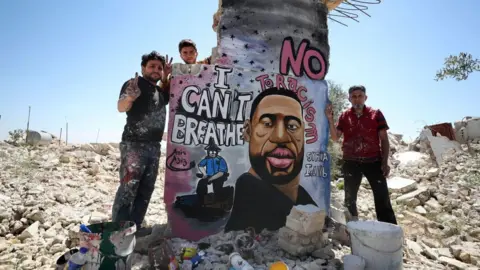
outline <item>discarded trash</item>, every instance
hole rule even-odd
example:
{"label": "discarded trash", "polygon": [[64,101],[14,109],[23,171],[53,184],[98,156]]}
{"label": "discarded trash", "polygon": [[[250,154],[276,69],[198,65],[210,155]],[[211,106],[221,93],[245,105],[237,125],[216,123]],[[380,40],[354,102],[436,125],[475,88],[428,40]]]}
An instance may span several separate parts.
{"label": "discarded trash", "polygon": [[68,262],[68,270],[72,270],[81,269],[83,265],[85,265],[87,261],[87,257],[86,254],[88,251],[88,249],[83,247],[82,247],[78,252],[72,255]]}
{"label": "discarded trash", "polygon": [[162,238],[158,240],[151,243],[148,248],[148,252],[150,264],[152,269],[159,270],[173,270],[179,269],[179,265],[176,259],[175,254],[171,246],[166,238]]}
{"label": "discarded trash", "polygon": [[92,233],[91,231],[86,225],[82,224],[80,226],[80,231],[88,233]]}
{"label": "discarded trash", "polygon": [[[117,270],[130,269],[130,255],[133,251],[136,243],[135,234],[136,230],[136,226],[134,222],[127,221],[125,222],[111,222],[92,224],[81,229],[83,231],[79,232],[80,246],[88,248],[87,259],[87,263],[88,269],[99,269],[104,270],[108,269]],[[84,232],[84,230],[89,230],[92,233]]]}
{"label": "discarded trash", "polygon": [[183,262],[180,269],[183,270],[192,270],[194,266],[192,262],[189,260],[187,260]]}
{"label": "discarded trash", "polygon": [[233,245],[228,243],[223,243],[225,244],[221,244],[215,247],[215,249],[226,254],[226,255],[230,255],[234,250],[234,246]]}
{"label": "discarded trash", "polygon": [[76,249],[72,249],[63,254],[62,256],[57,259],[56,266],[55,270],[64,270],[66,267],[69,260],[72,256],[74,254],[78,252],[79,250],[75,248]]}
{"label": "discarded trash", "polygon": [[231,254],[230,254],[229,258],[230,264],[231,265],[230,270],[254,270],[254,269],[247,261],[243,259],[239,253],[235,252]]}
{"label": "discarded trash", "polygon": [[289,270],[289,269],[288,265],[281,261],[273,263],[270,267],[269,270]]}
{"label": "discarded trash", "polygon": [[254,255],[254,249],[256,246],[257,242],[255,239],[255,230],[252,228],[247,228],[246,230],[245,228],[245,233],[240,234],[235,238],[235,242],[234,242],[236,250],[238,250],[240,255],[247,258],[252,258]]}

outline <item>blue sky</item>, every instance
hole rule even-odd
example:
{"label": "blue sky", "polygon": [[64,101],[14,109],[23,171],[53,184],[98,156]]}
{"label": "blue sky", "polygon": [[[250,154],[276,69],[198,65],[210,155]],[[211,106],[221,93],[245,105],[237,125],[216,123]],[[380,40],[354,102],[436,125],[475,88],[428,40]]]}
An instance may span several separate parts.
{"label": "blue sky", "polygon": [[[34,130],[46,130],[57,135],[67,119],[69,126],[69,142],[94,142],[100,128],[99,142],[119,142],[126,116],[117,112],[116,103],[121,85],[140,69],[140,57],[143,53],[156,50],[174,57],[174,61],[180,61],[176,44],[185,37],[197,41],[200,57],[207,57],[216,43],[216,34],[211,30],[212,16],[219,2],[213,0],[153,1],[96,0],[76,1],[0,1],[0,94],[0,139],[5,139],[9,130],[26,127],[28,106],[32,106],[30,127]],[[445,0],[416,1],[412,0],[390,1],[370,7],[371,18],[361,15],[360,22],[348,21],[348,28],[330,21],[331,67],[327,78],[347,87],[353,84],[364,84],[367,88],[368,104],[383,110],[392,131],[413,138],[423,125],[460,120],[464,115],[480,116],[479,101],[480,73],[472,75],[467,81],[459,82],[451,79],[439,82],[433,80],[436,71],[441,67],[446,56],[464,51],[480,58],[480,16],[480,0],[449,1]]]}

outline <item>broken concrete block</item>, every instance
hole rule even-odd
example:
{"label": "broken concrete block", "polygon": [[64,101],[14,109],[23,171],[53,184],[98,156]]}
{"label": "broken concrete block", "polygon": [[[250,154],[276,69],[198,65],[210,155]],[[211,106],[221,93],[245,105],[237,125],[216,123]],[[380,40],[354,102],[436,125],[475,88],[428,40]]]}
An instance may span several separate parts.
{"label": "broken concrete block", "polygon": [[40,222],[38,221],[36,221],[23,231],[18,237],[18,239],[22,241],[28,238],[37,238],[39,235],[39,228]]}
{"label": "broken concrete block", "polygon": [[313,205],[299,205],[293,207],[286,221],[286,227],[290,228],[290,229],[306,236],[310,235],[318,231],[322,231],[325,219],[326,213],[325,211]]}
{"label": "broken concrete block", "polygon": [[387,180],[387,185],[390,191],[397,193],[401,193],[402,194],[410,192],[417,189],[417,182],[414,180],[406,178],[396,176]]}

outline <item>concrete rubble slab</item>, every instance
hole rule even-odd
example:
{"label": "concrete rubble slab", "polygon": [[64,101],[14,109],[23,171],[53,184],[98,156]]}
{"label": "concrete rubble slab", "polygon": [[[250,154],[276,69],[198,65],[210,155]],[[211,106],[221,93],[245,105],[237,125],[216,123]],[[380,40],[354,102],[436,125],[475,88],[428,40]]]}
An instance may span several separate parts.
{"label": "concrete rubble slab", "polygon": [[417,189],[417,182],[414,180],[406,178],[395,176],[394,177],[387,179],[387,184],[390,191],[398,193],[402,193],[402,194],[410,192]]}

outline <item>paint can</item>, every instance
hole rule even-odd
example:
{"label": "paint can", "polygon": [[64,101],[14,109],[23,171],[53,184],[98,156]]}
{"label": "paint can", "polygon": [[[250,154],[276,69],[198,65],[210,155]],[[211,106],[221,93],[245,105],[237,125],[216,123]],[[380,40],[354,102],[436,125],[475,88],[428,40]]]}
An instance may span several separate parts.
{"label": "paint can", "polygon": [[133,252],[136,242],[135,236],[136,228],[136,223],[129,221],[123,222],[110,222],[94,224],[87,226],[87,227],[90,232],[79,232],[80,246],[88,248],[87,257],[87,262],[83,269],[86,270],[122,270],[131,269],[131,261],[130,256]]}
{"label": "paint can", "polygon": [[230,270],[254,270],[254,268],[245,260],[244,260],[238,252],[233,252],[235,253],[230,254],[229,258],[230,264],[231,265]]}

